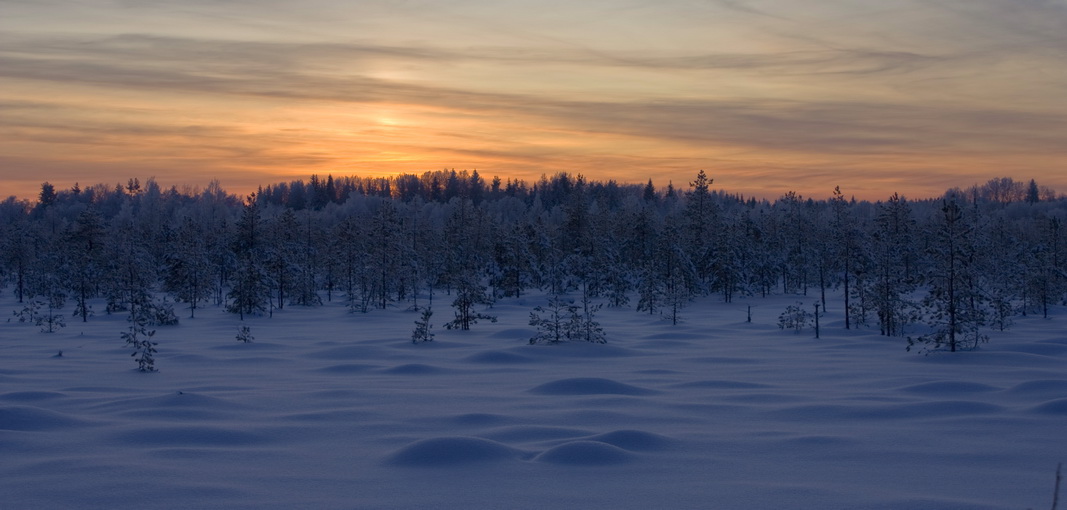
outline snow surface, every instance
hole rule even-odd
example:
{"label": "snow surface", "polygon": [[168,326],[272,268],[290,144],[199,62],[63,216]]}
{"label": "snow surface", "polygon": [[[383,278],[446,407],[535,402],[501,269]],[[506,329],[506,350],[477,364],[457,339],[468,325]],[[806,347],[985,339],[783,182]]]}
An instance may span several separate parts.
{"label": "snow surface", "polygon": [[[351,315],[337,302],[320,308],[292,308],[248,320],[255,343],[237,343],[238,317],[210,308],[174,327],[158,327],[157,373],[140,373],[118,335],[127,326],[124,315],[96,316],[50,335],[13,321],[0,327],[0,508],[444,508],[1021,509],[1050,507],[1056,463],[1067,460],[1067,340],[1061,319],[1022,318],[977,351],[926,356],[905,352],[903,339],[882,337],[872,330],[845,331],[834,302],[823,322],[823,339],[777,329],[777,317],[797,296],[720,303],[708,298],[689,305],[679,326],[632,310],[602,310],[598,316],[608,334],[609,344],[530,345],[529,311],[546,300],[538,296],[501,301],[492,310],[500,322],[477,324],[468,332],[441,329],[451,312],[439,295],[434,318],[435,342],[413,346],[409,338],[418,314],[398,309]],[[744,322],[751,303],[754,322]]]}

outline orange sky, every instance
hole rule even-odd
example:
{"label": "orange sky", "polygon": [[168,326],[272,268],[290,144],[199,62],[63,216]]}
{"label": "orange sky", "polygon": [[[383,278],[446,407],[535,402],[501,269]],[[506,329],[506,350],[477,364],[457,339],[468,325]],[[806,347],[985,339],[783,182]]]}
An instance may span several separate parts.
{"label": "orange sky", "polygon": [[306,1],[135,2],[42,0],[6,2],[0,27],[0,195],[34,196],[46,179],[59,188],[153,177],[161,184],[203,186],[216,177],[229,192],[244,193],[258,186],[320,173],[374,175],[453,168],[528,180],[562,171],[602,180],[684,185],[702,168],[719,188],[769,199],[792,189],[806,196],[827,197],[836,185],[858,198],[881,199],[896,191],[917,199],[1005,175],[1067,191],[1067,65],[1067,5],[1060,1],[1022,0],[1010,3],[988,0],[876,2],[690,1],[487,2]]}

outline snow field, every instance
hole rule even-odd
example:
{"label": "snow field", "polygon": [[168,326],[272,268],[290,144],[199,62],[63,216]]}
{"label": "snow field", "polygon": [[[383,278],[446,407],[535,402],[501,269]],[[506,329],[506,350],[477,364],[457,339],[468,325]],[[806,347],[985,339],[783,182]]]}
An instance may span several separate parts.
{"label": "snow field", "polygon": [[[925,356],[904,352],[905,341],[866,330],[843,331],[838,303],[831,302],[820,339],[777,329],[776,318],[797,296],[717,302],[713,297],[696,301],[683,311],[685,321],[676,327],[654,315],[604,308],[597,316],[608,334],[609,344],[526,345],[534,330],[526,325],[531,308],[545,303],[543,295],[503,300],[491,309],[500,322],[476,324],[471,331],[448,331],[439,326],[452,316],[444,295],[435,297],[434,342],[414,346],[409,338],[418,314],[398,309],[351,315],[339,302],[318,308],[291,307],[270,317],[247,319],[256,341],[245,345],[234,340],[240,320],[218,309],[205,309],[176,327],[158,327],[157,373],[139,373],[118,335],[127,325],[124,315],[93,317],[48,335],[27,324],[0,323],[0,488],[5,508],[655,508],[1019,509],[1049,507],[1056,463],[1067,459],[1067,338],[1058,319],[1022,318],[977,351]],[[751,303],[754,322],[744,322]]]}

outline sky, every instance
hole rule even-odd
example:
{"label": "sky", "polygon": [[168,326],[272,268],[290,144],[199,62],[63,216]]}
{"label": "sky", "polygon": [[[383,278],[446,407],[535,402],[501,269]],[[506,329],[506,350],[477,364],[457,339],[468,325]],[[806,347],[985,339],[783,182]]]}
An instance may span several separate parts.
{"label": "sky", "polygon": [[0,0],[0,195],[33,198],[44,180],[62,188],[153,177],[163,186],[205,186],[215,178],[229,191],[242,194],[264,185],[317,175],[388,175],[445,169],[476,170],[484,177],[535,179],[563,171],[593,179],[686,187],[703,168],[719,190],[772,199],[790,190],[820,199],[840,186],[844,194],[877,201],[895,192],[919,199],[1002,176],[1067,190],[1067,0],[758,0],[558,1],[554,0],[350,1],[324,0]]}

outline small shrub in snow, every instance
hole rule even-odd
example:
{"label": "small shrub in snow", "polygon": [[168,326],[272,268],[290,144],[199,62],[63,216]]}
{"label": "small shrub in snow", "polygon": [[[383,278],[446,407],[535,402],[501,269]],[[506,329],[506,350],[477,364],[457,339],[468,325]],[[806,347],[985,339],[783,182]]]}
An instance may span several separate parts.
{"label": "small shrub in snow", "polygon": [[236,336],[236,340],[243,343],[253,343],[254,338],[250,331],[250,326],[243,325],[238,328],[238,333]]}
{"label": "small shrub in snow", "polygon": [[452,305],[455,311],[455,319],[445,324],[446,329],[469,330],[471,325],[475,324],[480,320],[488,320],[493,323],[497,322],[497,317],[475,311],[475,307],[480,304],[489,306],[492,302],[487,293],[484,285],[472,278],[463,278],[457,286],[457,296]]}
{"label": "small shrub in snow", "polygon": [[120,334],[126,345],[133,347],[134,351],[131,355],[138,364],[138,370],[142,372],[149,372],[154,371],[154,357],[158,343],[152,340],[156,330],[148,330],[148,318],[138,312],[136,306],[128,319],[130,323],[129,330]]}
{"label": "small shrub in snow", "polygon": [[587,293],[583,293],[582,304],[582,308],[578,312],[573,321],[574,329],[574,338],[579,341],[584,341],[592,343],[607,343],[606,337],[602,327],[599,322],[594,320],[595,313],[600,310],[602,304],[592,304]]}
{"label": "small shrub in snow", "polygon": [[594,313],[599,310],[601,305],[592,305],[587,297],[583,298],[581,309],[570,301],[557,296],[553,296],[546,307],[538,306],[531,312],[529,324],[538,328],[537,334],[529,340],[529,344],[554,344],[566,341],[585,341],[593,343],[607,343],[604,332],[599,322],[593,320]]}
{"label": "small shrub in snow", "polygon": [[530,313],[529,325],[537,327],[538,333],[528,341],[531,345],[540,343],[549,344],[560,343],[569,339],[573,332],[574,318],[577,314],[577,307],[559,296],[552,296],[547,307],[538,306],[534,308],[535,311]]}
{"label": "small shrub in snow", "polygon": [[146,318],[148,325],[157,326],[177,325],[179,320],[174,311],[173,306],[170,302],[165,299],[161,301],[149,301],[140,307],[141,312]]}
{"label": "small shrub in snow", "polygon": [[779,316],[778,325],[781,329],[793,329],[795,333],[800,333],[812,320],[812,314],[806,311],[802,303],[798,302],[797,304],[788,306],[784,312]]}
{"label": "small shrub in snow", "polygon": [[427,307],[428,308],[424,308],[419,319],[415,321],[415,328],[412,335],[412,342],[416,344],[420,342],[429,342],[433,340],[435,334],[430,331],[432,326],[430,322],[430,317],[433,315],[431,309]]}
{"label": "small shrub in snow", "polygon": [[37,326],[41,327],[41,332],[46,332],[50,333],[59,328],[65,327],[65,322],[61,314],[55,313],[54,307],[48,306],[46,313],[41,310],[46,307],[44,302],[37,300],[32,300],[20,311],[13,312],[20,322],[25,322],[32,323]]}
{"label": "small shrub in snow", "polygon": [[989,337],[979,331],[977,327],[965,327],[961,324],[954,334],[949,327],[941,327],[928,334],[916,337],[907,336],[907,344],[906,351],[910,352],[914,348],[919,352],[926,354],[931,352],[942,351],[956,352],[958,350],[973,350],[978,348],[980,344],[988,342]]}

